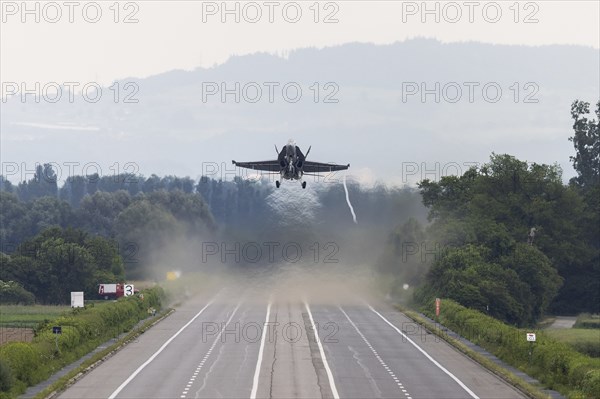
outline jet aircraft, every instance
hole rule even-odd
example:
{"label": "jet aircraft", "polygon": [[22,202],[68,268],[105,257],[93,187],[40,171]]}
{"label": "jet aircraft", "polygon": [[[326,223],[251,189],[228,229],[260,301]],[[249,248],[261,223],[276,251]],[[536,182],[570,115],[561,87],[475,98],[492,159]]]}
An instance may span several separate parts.
{"label": "jet aircraft", "polygon": [[[330,163],[324,163],[308,161],[306,159],[311,151],[311,146],[304,155],[293,139],[290,139],[280,152],[275,145],[278,156],[276,160],[269,161],[247,162],[237,162],[233,159],[232,163],[239,167],[256,170],[266,171],[274,174],[279,173],[282,180],[300,180],[302,188],[306,188],[306,181],[303,181],[303,176],[308,175],[313,176],[322,173],[344,170],[348,169],[351,164],[341,165]],[[280,187],[279,179],[276,183],[276,188]]]}

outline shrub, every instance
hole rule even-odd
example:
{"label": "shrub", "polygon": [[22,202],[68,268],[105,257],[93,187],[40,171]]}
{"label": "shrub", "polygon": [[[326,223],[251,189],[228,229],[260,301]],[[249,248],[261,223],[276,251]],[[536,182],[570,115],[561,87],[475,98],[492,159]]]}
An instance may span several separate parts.
{"label": "shrub", "polygon": [[18,283],[14,281],[10,281],[6,282],[0,280],[0,303],[5,304],[19,304],[30,305],[35,302],[35,296],[30,292],[26,290],[23,286]]}
{"label": "shrub", "polygon": [[[532,345],[533,349],[531,363],[529,359],[529,344],[524,337],[529,330],[516,328],[505,324],[500,321],[475,310],[468,309],[451,300],[443,300],[439,320],[442,324],[491,352],[506,362],[522,369],[551,388],[556,389],[571,397],[594,398],[600,398],[600,359],[595,359],[577,352],[567,344],[558,341],[543,332],[537,332],[537,341]],[[431,317],[434,313],[434,304],[430,303],[424,307],[423,311]]]}
{"label": "shrub", "polygon": [[33,344],[21,342],[11,342],[0,347],[0,356],[9,366],[12,374],[15,378],[28,384],[33,382],[34,375],[38,364],[39,354]]}
{"label": "shrub", "polygon": [[[160,308],[164,292],[159,287],[144,291],[144,301],[137,296],[119,299],[118,301],[101,306],[75,310],[70,314],[56,319],[51,326],[48,322],[38,329],[35,337],[31,343],[11,342],[0,347],[0,387],[7,387],[6,391],[12,390],[10,394],[23,392],[25,388],[47,378],[55,371],[85,354],[102,342],[114,336],[117,331],[122,332],[132,328],[138,321],[148,317],[147,311],[148,307]],[[52,325],[60,325],[63,333],[56,337],[52,331]],[[59,352],[56,351],[56,339],[58,339]]]}
{"label": "shrub", "polygon": [[14,378],[12,374],[12,371],[6,361],[0,358],[0,391],[7,392],[12,388],[14,382]]}
{"label": "shrub", "polygon": [[579,315],[573,327],[574,328],[599,329],[600,329],[600,315],[592,315],[588,313],[584,313]]}

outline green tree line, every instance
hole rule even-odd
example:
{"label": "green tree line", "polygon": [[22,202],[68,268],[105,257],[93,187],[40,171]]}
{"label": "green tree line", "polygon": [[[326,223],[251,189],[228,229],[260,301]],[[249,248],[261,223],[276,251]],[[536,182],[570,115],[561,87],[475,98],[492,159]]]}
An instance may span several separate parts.
{"label": "green tree line", "polygon": [[[574,136],[570,139],[574,144],[576,155],[571,159],[578,175],[565,185],[562,181],[562,170],[556,165],[530,164],[509,155],[492,155],[489,163],[469,170],[461,176],[442,177],[438,182],[423,180],[419,184],[424,204],[430,208],[429,218],[432,224],[427,228],[427,240],[443,248],[431,262],[432,266],[425,275],[424,284],[416,293],[416,299],[421,303],[430,303],[434,297],[450,298],[465,306],[486,312],[495,317],[516,325],[531,325],[549,310],[557,313],[600,312],[600,186],[598,181],[600,164],[600,144],[597,119],[588,119],[589,104],[576,100],[572,106]],[[600,118],[600,101],[595,114]],[[418,226],[409,229],[414,233]]]}
{"label": "green tree line", "polygon": [[216,226],[209,208],[200,195],[185,193],[177,189],[170,192],[160,191],[132,196],[123,189],[112,193],[98,191],[91,195],[86,195],[78,208],[73,208],[66,202],[54,197],[47,196],[24,202],[11,192],[0,192],[2,250],[0,254],[0,280],[13,285],[3,285],[1,294],[6,301],[17,302],[30,302],[30,293],[41,303],[68,303],[70,291],[84,291],[87,297],[93,297],[97,291],[97,284],[120,282],[127,278],[149,277],[143,273],[143,269],[151,260],[153,248],[159,247],[177,235],[195,236],[216,230]]}

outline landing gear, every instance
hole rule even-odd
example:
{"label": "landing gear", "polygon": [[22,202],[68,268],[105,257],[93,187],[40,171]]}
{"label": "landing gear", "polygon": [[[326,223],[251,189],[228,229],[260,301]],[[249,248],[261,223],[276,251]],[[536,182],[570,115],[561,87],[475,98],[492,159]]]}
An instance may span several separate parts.
{"label": "landing gear", "polygon": [[305,189],[306,187],[306,182],[302,182],[302,188]]}
{"label": "landing gear", "polygon": [[274,183],[276,184],[276,188],[279,188],[280,187],[280,183],[281,182],[277,181]]}

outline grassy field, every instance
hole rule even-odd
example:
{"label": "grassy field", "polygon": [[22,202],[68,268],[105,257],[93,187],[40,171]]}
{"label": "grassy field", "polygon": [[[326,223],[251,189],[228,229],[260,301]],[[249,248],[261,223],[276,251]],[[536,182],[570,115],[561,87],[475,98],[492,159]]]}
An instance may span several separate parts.
{"label": "grassy field", "polygon": [[69,312],[71,308],[67,306],[35,305],[0,305],[0,327],[22,327],[35,328],[40,322],[51,321],[55,319],[65,312]]}
{"label": "grassy field", "polygon": [[[0,305],[0,327],[36,328],[41,323],[46,321],[50,322],[65,313],[69,313],[72,308],[68,305]],[[98,300],[85,300],[86,306],[98,306],[112,301]]]}
{"label": "grassy field", "polygon": [[600,329],[600,315],[592,315],[588,313],[584,313],[579,315],[576,322],[574,326],[576,328],[599,329]]}
{"label": "grassy field", "polygon": [[545,333],[554,338],[560,341],[568,344],[578,351],[593,357],[600,357],[600,329],[592,329],[573,328],[569,329],[550,329],[544,330]]}
{"label": "grassy field", "polygon": [[34,335],[34,329],[41,323],[50,322],[57,318],[64,313],[70,311],[70,306],[22,305],[0,305],[0,345],[13,341],[30,342]]}

